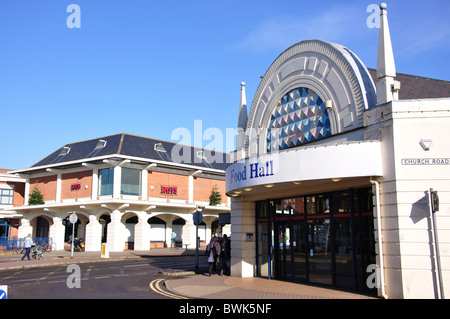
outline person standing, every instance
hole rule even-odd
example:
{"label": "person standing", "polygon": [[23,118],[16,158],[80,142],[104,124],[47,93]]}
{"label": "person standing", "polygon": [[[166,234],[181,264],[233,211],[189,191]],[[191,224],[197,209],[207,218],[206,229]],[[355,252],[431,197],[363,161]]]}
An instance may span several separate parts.
{"label": "person standing", "polygon": [[31,234],[27,234],[29,235],[25,238],[25,246],[24,244],[25,249],[25,253],[22,258],[23,261],[26,256],[30,261],[30,256],[29,256],[31,248],[31,247],[33,243],[31,236]]}
{"label": "person standing", "polygon": [[207,275],[211,276],[211,273],[216,270],[215,266],[217,262],[217,258],[220,252],[220,246],[218,242],[217,243],[217,238],[215,235],[211,240],[209,244],[208,243],[207,251],[209,251],[208,256],[209,270],[209,274]]}
{"label": "person standing", "polygon": [[223,240],[221,244],[220,261],[221,265],[221,269],[219,273],[219,275],[222,275],[222,273],[225,275],[229,275],[229,269],[227,264],[227,260],[229,257],[230,248],[229,246],[229,242],[226,234],[223,235]]}
{"label": "person standing", "polygon": [[176,234],[174,230],[172,230],[171,237],[171,248],[175,248],[176,242]]}

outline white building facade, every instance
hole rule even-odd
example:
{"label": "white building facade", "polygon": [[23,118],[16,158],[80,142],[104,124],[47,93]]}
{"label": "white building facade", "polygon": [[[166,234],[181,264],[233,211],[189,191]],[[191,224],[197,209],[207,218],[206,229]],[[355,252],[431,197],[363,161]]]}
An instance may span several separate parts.
{"label": "white building facade", "polygon": [[[231,269],[232,275],[242,277],[257,276],[326,285],[376,293],[385,298],[440,298],[450,296],[450,146],[447,140],[450,130],[450,82],[396,74],[387,20],[386,5],[382,6],[377,70],[368,70],[354,52],[338,44],[317,40],[302,41],[285,50],[272,64],[263,77],[254,98],[247,119],[245,97],[240,99],[238,148],[233,155],[236,162],[226,168],[227,194],[231,197],[231,220],[233,236]],[[439,206],[433,217],[429,189],[437,190]]]}

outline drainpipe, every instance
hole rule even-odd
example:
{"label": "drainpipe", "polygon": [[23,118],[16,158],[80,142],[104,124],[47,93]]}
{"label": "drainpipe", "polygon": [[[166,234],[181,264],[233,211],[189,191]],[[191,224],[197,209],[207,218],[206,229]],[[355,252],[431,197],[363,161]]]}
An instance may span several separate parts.
{"label": "drainpipe", "polygon": [[380,196],[380,191],[379,182],[375,180],[371,179],[370,182],[375,185],[376,191],[376,200],[377,222],[378,244],[379,259],[380,261],[380,272],[381,290],[381,294],[383,298],[388,299],[388,296],[386,295],[385,286],[384,270],[383,249],[382,236],[381,223],[381,219]]}

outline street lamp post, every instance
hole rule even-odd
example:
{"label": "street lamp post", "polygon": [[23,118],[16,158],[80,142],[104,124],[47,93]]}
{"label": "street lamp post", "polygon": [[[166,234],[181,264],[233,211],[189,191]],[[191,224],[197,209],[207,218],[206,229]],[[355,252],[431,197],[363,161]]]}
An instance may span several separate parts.
{"label": "street lamp post", "polygon": [[199,265],[199,246],[198,231],[198,227],[200,223],[201,223],[203,219],[203,215],[201,213],[203,207],[197,206],[196,211],[193,216],[193,220],[195,225],[196,225],[196,243],[195,262],[195,271],[198,271]]}

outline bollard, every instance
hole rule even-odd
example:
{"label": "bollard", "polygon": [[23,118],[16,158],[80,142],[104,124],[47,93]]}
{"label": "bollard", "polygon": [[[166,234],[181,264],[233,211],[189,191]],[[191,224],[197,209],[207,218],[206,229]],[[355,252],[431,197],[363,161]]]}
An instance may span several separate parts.
{"label": "bollard", "polygon": [[107,247],[106,243],[102,243],[101,252],[101,258],[109,258],[109,251]]}

